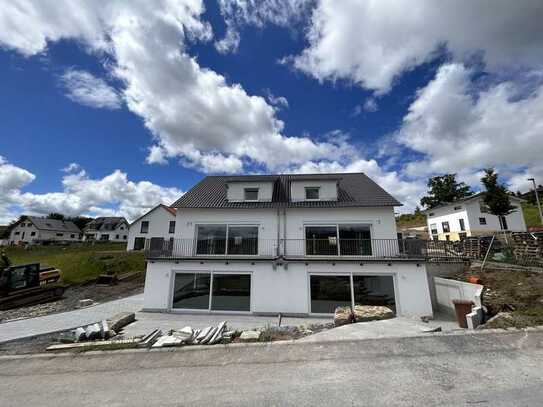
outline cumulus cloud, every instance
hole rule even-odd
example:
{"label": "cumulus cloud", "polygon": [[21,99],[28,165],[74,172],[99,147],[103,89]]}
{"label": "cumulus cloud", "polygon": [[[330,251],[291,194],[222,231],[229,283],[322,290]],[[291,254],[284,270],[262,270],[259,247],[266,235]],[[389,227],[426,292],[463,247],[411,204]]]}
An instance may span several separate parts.
{"label": "cumulus cloud", "polygon": [[529,69],[540,64],[543,56],[541,22],[543,18],[543,6],[540,0],[526,0],[520,4],[506,0],[468,2],[423,0],[414,2],[407,0],[320,0],[311,17],[311,27],[307,34],[308,47],[292,59],[294,66],[321,81],[343,79],[353,82],[365,88],[383,93],[388,91],[396,78],[404,72],[434,58],[441,47],[445,47],[456,61],[465,61],[476,55],[482,59],[490,72],[525,68]]}
{"label": "cumulus cloud", "polygon": [[116,170],[103,178],[93,179],[78,165],[73,163],[68,166],[68,170],[62,179],[63,191],[38,194],[29,192],[23,192],[23,189],[35,179],[35,175],[24,169],[13,165],[2,159],[0,163],[0,222],[4,223],[14,219],[19,213],[43,215],[53,212],[59,212],[69,216],[84,215],[97,216],[106,214],[124,216],[131,221],[159,203],[171,204],[182,195],[182,191],[174,187],[166,188],[147,181],[130,181],[126,173]]}
{"label": "cumulus cloud", "polygon": [[505,169],[524,168],[538,165],[543,155],[543,144],[540,139],[543,132],[543,120],[541,116],[543,109],[543,84],[536,87],[531,93],[519,99],[519,87],[513,82],[502,82],[481,88],[474,80],[472,71],[460,64],[448,64],[441,67],[432,81],[419,90],[404,119],[401,129],[397,133],[397,141],[407,147],[423,154],[426,158],[422,161],[409,163],[406,169],[411,176],[423,175],[433,172],[452,172],[474,170],[490,166],[497,166]]}
{"label": "cumulus cloud", "polygon": [[[276,109],[262,97],[250,95],[238,84],[231,84],[220,74],[200,66],[196,59],[187,53],[186,41],[209,41],[212,37],[211,27],[200,18],[205,9],[201,0],[164,0],[153,2],[144,1],[100,0],[80,4],[67,0],[57,0],[53,6],[46,1],[17,0],[0,9],[0,22],[5,22],[0,38],[0,43],[27,55],[33,55],[47,51],[47,42],[72,39],[82,42],[91,53],[105,55],[113,61],[105,66],[109,73],[123,84],[122,95],[129,110],[141,117],[155,139],[147,161],[151,163],[162,163],[171,158],[177,158],[184,164],[203,171],[223,172],[240,171],[246,163],[255,163],[273,171],[283,166],[323,158],[339,159],[345,150],[343,145],[331,142],[318,143],[307,137],[289,137],[282,134],[283,124],[276,116]],[[270,19],[280,21],[265,11],[255,13],[257,21]],[[263,10],[257,3],[250,2],[248,9]]]}
{"label": "cumulus cloud", "polygon": [[66,92],[66,96],[71,100],[77,103],[87,106],[97,108],[118,109],[122,106],[122,101],[121,97],[115,89],[107,84],[103,79],[95,77],[91,73],[81,70],[67,69],[61,77],[61,82]]}
{"label": "cumulus cloud", "polygon": [[315,3],[316,0],[218,0],[221,13],[224,18],[227,28],[225,35],[223,38],[215,42],[216,49],[221,53],[236,52],[239,46],[240,40],[240,36],[239,29],[245,25],[252,25],[260,28],[269,23],[283,27],[298,24],[306,15]]}

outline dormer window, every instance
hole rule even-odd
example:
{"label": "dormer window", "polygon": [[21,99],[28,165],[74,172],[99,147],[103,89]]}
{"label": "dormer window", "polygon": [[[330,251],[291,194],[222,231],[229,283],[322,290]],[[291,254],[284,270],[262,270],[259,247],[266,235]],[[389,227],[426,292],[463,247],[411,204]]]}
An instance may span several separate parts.
{"label": "dormer window", "polygon": [[256,201],[258,200],[258,196],[259,190],[258,188],[245,188],[244,191],[244,200],[247,201]]}
{"label": "dormer window", "polygon": [[319,200],[319,195],[320,197],[319,191],[320,193],[320,188],[318,187],[306,187],[305,190],[305,199],[308,200]]}

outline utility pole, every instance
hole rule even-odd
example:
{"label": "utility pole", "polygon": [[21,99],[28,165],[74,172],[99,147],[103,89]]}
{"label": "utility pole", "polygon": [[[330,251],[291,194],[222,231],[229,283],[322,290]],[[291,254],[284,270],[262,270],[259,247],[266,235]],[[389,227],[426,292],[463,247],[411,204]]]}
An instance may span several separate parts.
{"label": "utility pole", "polygon": [[534,191],[539,212],[540,217],[540,221],[543,226],[543,214],[539,198],[538,191],[536,183],[535,178],[529,178],[528,180],[533,182],[534,187]]}

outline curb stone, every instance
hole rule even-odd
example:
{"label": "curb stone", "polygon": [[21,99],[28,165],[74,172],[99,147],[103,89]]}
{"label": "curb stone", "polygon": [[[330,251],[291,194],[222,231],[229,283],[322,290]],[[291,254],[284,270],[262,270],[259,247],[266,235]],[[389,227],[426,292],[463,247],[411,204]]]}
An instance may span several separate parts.
{"label": "curb stone", "polygon": [[[234,348],[250,348],[255,347],[266,348],[282,346],[289,346],[306,345],[309,343],[299,342],[295,340],[284,340],[286,341],[219,344],[213,345],[197,345],[148,349],[138,349],[134,348],[128,349],[93,351],[78,353],[71,352],[57,353],[44,353],[0,356],[0,361],[7,360],[45,359],[92,356],[102,356],[114,354],[156,353],[159,352],[195,352],[222,348],[224,350],[228,350]],[[450,332],[440,332],[401,337],[374,338],[358,339],[341,339],[333,341],[327,341],[311,342],[311,345],[321,346],[333,343],[346,343],[350,342],[354,343],[377,340],[390,339],[412,339],[445,336],[464,336],[469,335],[475,337],[480,335],[497,334],[511,334],[523,332],[533,332],[537,333],[543,330],[543,325],[534,327],[505,329],[466,330]]]}

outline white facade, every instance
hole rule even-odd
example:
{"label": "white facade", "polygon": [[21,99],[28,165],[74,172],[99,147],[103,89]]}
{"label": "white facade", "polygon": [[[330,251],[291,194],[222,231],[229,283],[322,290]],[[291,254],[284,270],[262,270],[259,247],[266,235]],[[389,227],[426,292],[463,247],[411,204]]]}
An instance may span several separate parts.
{"label": "white facade", "polygon": [[271,201],[273,192],[273,182],[269,181],[261,181],[259,182],[234,182],[228,183],[227,194],[227,200],[231,202],[237,202],[245,200],[245,189],[258,189],[258,201]]}
{"label": "white facade", "polygon": [[[185,262],[174,264],[170,262],[157,261],[148,263],[145,286],[144,309],[156,311],[176,311],[172,306],[175,274],[201,272],[223,274],[251,274],[250,313],[273,314],[279,313],[305,315],[312,314],[311,309],[310,276],[315,275],[354,276],[389,276],[393,279],[396,308],[396,314],[404,316],[432,316],[432,309],[427,278],[424,264],[394,262],[390,263],[367,263],[362,266],[357,262],[341,263],[315,263],[293,262],[274,268],[270,262],[224,262],[211,261],[197,262]],[[200,312],[214,312],[204,310]]]}
{"label": "white facade", "polygon": [[85,228],[84,233],[83,240],[98,241],[123,242],[127,242],[128,238],[129,224],[125,221],[123,221],[118,224],[111,230],[98,230],[90,228]]}
{"label": "white facade", "polygon": [[[165,241],[175,237],[176,224],[173,225],[173,232],[171,226],[171,222],[176,222],[176,217],[170,210],[166,209],[163,205],[159,205],[132,223],[129,228],[127,250],[140,250],[144,248],[136,245],[137,240],[142,240],[154,238],[163,238]],[[147,227],[142,229],[142,223],[146,223]]]}
{"label": "white facade", "polygon": [[38,229],[30,220],[25,220],[13,228],[10,234],[9,243],[11,244],[30,243],[36,241],[81,241],[80,233],[63,230],[62,231]]}
{"label": "white facade", "polygon": [[[485,234],[490,234],[504,229],[502,228],[498,217],[487,212],[484,212],[484,205],[483,198],[462,201],[445,206],[426,211],[428,230],[429,235],[434,239],[437,235],[438,240],[450,240],[455,241],[460,239],[461,233],[465,233],[467,237]],[[527,229],[519,199],[511,197],[512,205],[518,209],[505,217],[507,225],[507,230],[513,232],[525,232]],[[449,227],[449,232],[444,230],[444,223],[448,223]],[[463,220],[464,226],[464,231],[461,227],[461,220]]]}
{"label": "white facade", "polygon": [[[193,242],[197,237],[198,226],[219,224],[256,226],[258,230],[258,254],[266,257],[275,253],[278,240],[286,239],[285,256],[300,255],[303,259],[282,261],[279,265],[274,260],[256,259],[221,261],[207,257],[190,261],[152,260],[148,262],[145,289],[144,308],[148,310],[179,311],[172,306],[176,274],[187,274],[202,273],[211,275],[236,274],[250,275],[250,307],[246,312],[257,313],[316,314],[311,308],[311,276],[343,276],[351,281],[358,276],[386,276],[391,285],[390,290],[394,298],[397,314],[405,316],[433,315],[426,271],[424,264],[407,261],[379,262],[365,262],[361,264],[360,259],[348,261],[314,260],[303,260],[307,227],[316,226],[362,225],[370,229],[371,239],[379,239],[397,245],[396,227],[393,207],[371,207],[367,208],[298,208],[276,209],[194,209],[184,208],[177,212],[175,238]],[[373,253],[378,254],[379,248],[374,246]],[[215,312],[210,308],[200,312]]]}

